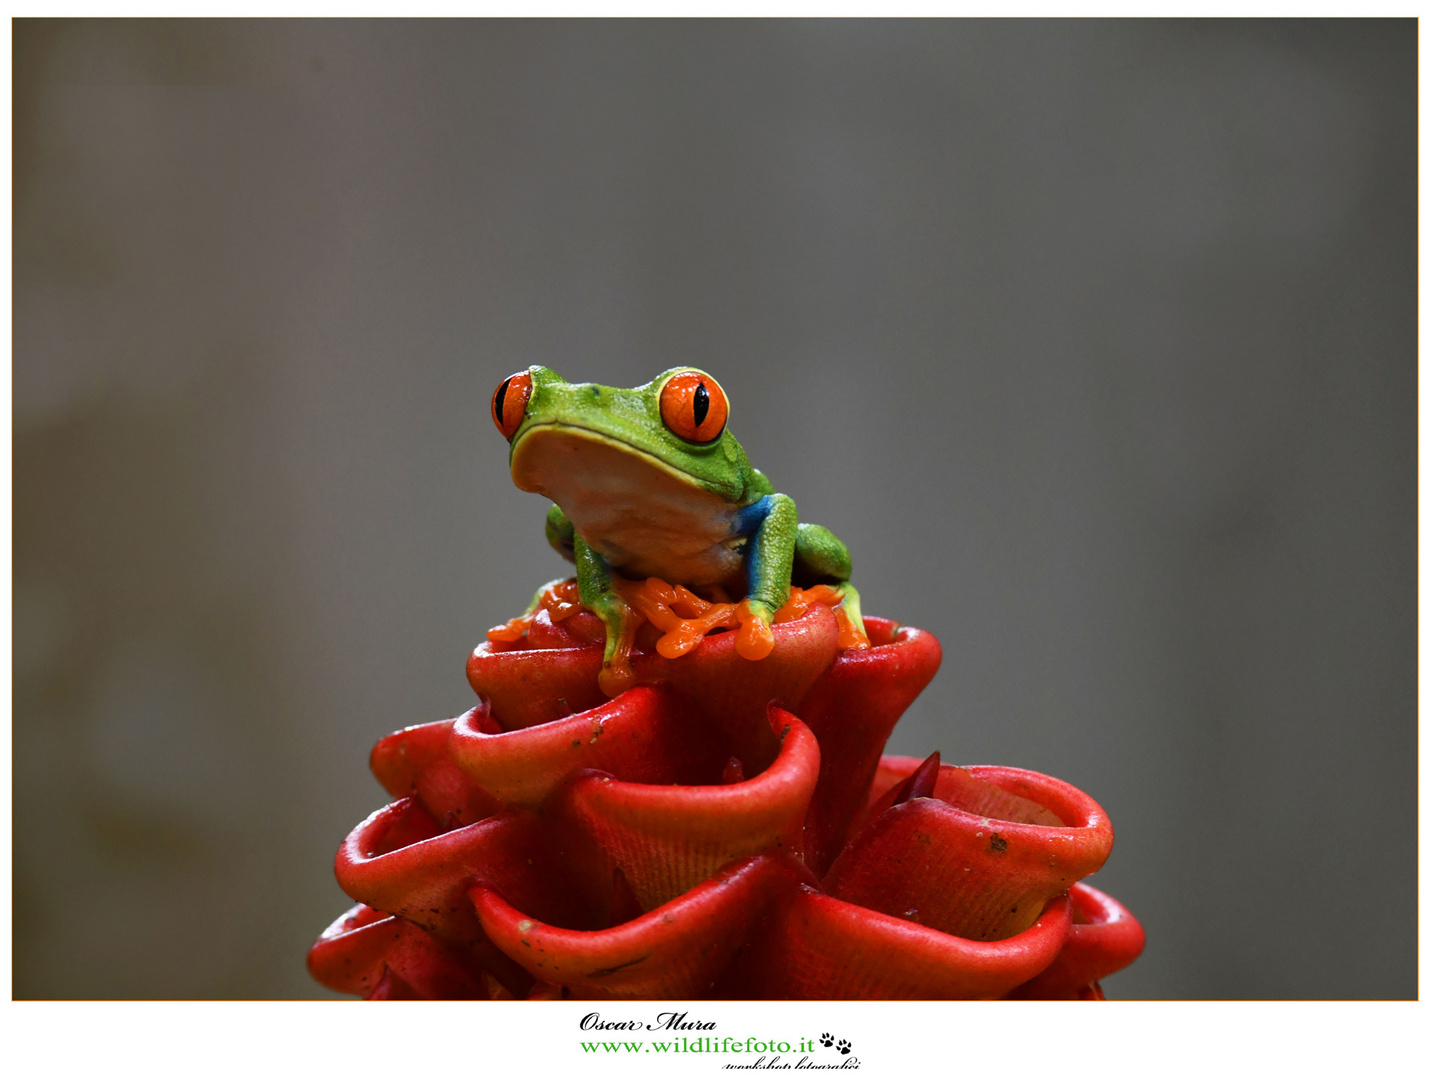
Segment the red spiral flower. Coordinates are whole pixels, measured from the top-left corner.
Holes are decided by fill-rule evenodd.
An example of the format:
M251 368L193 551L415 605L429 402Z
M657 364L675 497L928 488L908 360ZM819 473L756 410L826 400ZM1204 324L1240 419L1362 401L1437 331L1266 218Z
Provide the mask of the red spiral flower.
M598 689L602 635L585 612L556 622L542 611L519 641L481 643L466 668L481 703L458 718L399 730L375 746L370 768L395 800L355 828L336 855L336 879L357 904L322 934L307 958L313 977L334 990L368 997L831 998L1099 997L1098 980L1131 962L1144 946L1140 924L1111 898L1078 882L1106 861L1113 839L1109 820L1093 799L1057 780L1020 769L953 766L881 755L894 724L939 668L941 648L929 633L867 618L870 649L839 649L835 616L822 603L773 628L774 649L760 662L737 655L734 630L705 637L687 655L668 660L653 649L655 635L637 637L633 686L609 701Z

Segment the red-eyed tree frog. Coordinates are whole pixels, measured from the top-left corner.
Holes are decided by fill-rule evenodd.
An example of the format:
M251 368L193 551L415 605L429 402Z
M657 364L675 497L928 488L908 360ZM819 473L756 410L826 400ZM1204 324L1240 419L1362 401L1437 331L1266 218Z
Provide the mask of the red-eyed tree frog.
M774 615L788 600L790 586L832 585L840 595L845 620L862 629L859 592L850 584L851 560L847 547L822 526L798 522L796 504L754 467L728 426L730 407L725 393L713 376L691 367L672 368L641 387L620 389L589 383L570 384L544 366L533 366L502 381L492 397L491 417L510 445L510 471L516 486L554 501L546 520L546 539L559 554L575 564L580 604L600 618L606 627L605 668L610 668L623 632L625 609L614 584L614 574L633 579L657 578L693 589L716 587L743 601L744 614L768 640Z

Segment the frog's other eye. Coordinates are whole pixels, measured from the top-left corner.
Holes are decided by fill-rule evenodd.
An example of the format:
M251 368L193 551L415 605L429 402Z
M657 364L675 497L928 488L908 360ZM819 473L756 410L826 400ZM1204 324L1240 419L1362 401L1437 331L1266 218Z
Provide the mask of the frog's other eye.
M723 432L728 418L728 400L718 383L708 375L698 371L685 371L677 374L667 381L660 394L660 408L663 421L672 433L689 442L702 443L713 441Z
M508 440L513 436L524 418L526 406L531 395L533 384L529 371L522 371L511 376L500 383L492 399L492 416L501 434Z

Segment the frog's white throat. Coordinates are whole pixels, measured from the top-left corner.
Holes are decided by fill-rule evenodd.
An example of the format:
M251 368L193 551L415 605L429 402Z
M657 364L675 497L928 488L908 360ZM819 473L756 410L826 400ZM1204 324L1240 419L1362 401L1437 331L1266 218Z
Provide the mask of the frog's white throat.
M743 573L740 537L735 536L736 506L650 454L590 430L569 425L547 424L531 428L512 449L511 475L518 488L546 496L559 505L587 543L621 574L636 579L653 576L686 585L734 584Z

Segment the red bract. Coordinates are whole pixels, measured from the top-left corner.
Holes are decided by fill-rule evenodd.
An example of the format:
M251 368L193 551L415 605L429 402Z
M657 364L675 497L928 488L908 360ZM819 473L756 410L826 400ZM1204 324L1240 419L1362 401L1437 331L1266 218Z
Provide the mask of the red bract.
M939 668L941 647L929 633L867 618L870 649L840 649L833 612L816 604L799 619L774 626L774 650L762 661L737 655L734 631L710 635L678 660L660 656L642 632L633 659L635 685L608 701L598 688L602 643L593 616L578 614L556 624L543 612L518 643L481 643L466 667L480 704L455 719L398 730L375 745L370 768L395 800L355 828L336 855L336 878L359 904L326 930L309 954L309 970L326 987L367 997L856 998L1099 997L1098 980L1131 962L1143 948L1143 930L1123 906L1077 881L1100 868L1113 842L1110 821L1093 799L1056 779L1014 768L952 766L881 755L894 724Z

